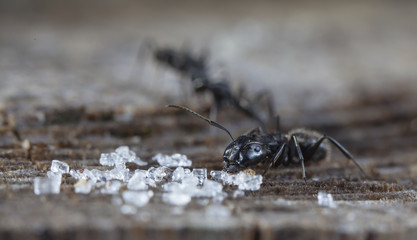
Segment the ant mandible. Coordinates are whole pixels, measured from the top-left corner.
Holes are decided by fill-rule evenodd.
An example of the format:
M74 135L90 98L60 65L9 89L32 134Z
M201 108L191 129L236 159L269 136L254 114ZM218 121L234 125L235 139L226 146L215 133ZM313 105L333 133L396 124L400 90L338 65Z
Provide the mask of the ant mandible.
M267 163L267 166L263 173L264 176L272 166L278 166L282 165L286 166L293 164L301 163L302 169L302 176L306 182L305 166L305 162L317 162L325 159L330 150L330 146L322 141L326 139L336 146L344 156L351 160L362 173L367 176L365 172L356 161L350 152L332 137L314 131L303 129L295 129L286 134L282 134L278 132L279 124L277 119L277 133L265 134L260 126L246 134L234 139L230 132L226 128L215 122L185 107L176 105L166 105L169 107L181 109L189 112L206 121L211 125L223 130L231 137L232 141L225 150L223 156L223 169L230 173L235 173L263 162ZM294 159L297 155L299 162Z
M266 121L256 112L252 102L245 98L233 94L229 82L225 80L214 81L209 75L206 58L202 56L196 57L185 51L181 51L170 48L159 48L154 44L149 44L154 58L158 63L167 66L190 79L195 92L208 92L212 95L214 102L211 108L211 115L215 118L218 110L224 106L229 104L246 115L247 116L256 121L262 126L266 126ZM268 115L272 115L272 101L268 92L263 92L256 97L258 98L266 98Z

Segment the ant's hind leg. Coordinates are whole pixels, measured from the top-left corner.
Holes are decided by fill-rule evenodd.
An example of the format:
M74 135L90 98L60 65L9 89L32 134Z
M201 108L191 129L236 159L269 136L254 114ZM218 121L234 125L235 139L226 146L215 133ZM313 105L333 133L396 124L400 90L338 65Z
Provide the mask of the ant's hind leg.
M350 152L346 149L337 141L331 137L329 136L325 136L328 140L334 144L347 158L351 160L362 173L366 178L367 176L367 175L360 165L358 164Z
M326 135L323 135L317 142L306 150L306 155L305 153L306 159L307 159L311 158L314 154L324 139L327 139L336 146L343 155L354 163L356 166L362 173L365 177L368 177L364 170L362 168L356 161L350 152L339 143L338 141L331 137Z

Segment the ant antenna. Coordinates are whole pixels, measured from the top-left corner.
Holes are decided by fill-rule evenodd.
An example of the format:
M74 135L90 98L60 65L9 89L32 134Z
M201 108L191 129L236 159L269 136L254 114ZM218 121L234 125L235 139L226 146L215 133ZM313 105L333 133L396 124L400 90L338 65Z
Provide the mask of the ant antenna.
M206 121L211 125L223 130L231 137L232 141L235 141L231 134L226 128L219 124L197 113L188 108L182 106L174 105L168 105L165 107L169 107L181 109L189 112Z

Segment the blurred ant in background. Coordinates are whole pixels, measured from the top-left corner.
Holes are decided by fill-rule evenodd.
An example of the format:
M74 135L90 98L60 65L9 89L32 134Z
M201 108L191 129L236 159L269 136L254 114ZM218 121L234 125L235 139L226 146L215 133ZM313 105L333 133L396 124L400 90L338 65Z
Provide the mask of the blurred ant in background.
M210 76L206 57L202 56L197 57L192 55L189 51L183 50L176 50L172 48L165 48L156 46L154 42L146 42L146 47L151 50L154 59L158 64L163 65L171 69L190 80L194 92L199 93L206 92L210 93L214 101L210 109L210 117L216 120L218 110L227 105L230 105L250 118L256 121L262 126L266 126L269 118L274 115L273 110L272 99L267 91L262 92L258 94L254 101L249 100L245 95L243 88L240 89L239 94L233 94L229 81L225 80L214 80ZM259 111L259 107L254 104L259 101L265 98L267 107L266 111L268 116L263 116Z

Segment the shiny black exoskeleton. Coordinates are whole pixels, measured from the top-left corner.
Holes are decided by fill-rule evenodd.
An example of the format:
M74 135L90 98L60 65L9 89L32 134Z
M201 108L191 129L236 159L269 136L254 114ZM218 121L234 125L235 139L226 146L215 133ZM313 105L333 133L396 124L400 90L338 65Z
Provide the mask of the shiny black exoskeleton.
M250 167L258 165L260 163L266 163L265 175L272 166L278 166L282 165L287 166L291 164L301 164L303 173L303 177L306 181L305 168L304 163L324 160L330 152L330 147L328 143L323 141L326 139L333 144L349 159L356 165L366 177L366 174L350 153L337 141L331 137L314 131L303 129L295 129L286 134L279 133L277 125L277 133L265 134L261 128L253 130L246 134L234 139L228 130L219 124L210 120L191 110L182 106L168 105L169 107L173 107L185 110L190 112L205 120L210 124L227 132L232 139L233 142L228 145L223 155L223 166L224 170L231 173L235 173Z
M196 57L185 51L179 51L169 48L161 48L153 47L153 51L154 59L159 63L169 67L191 80L192 86L195 92L210 92L214 100L214 103L211 110L215 117L218 110L224 106L229 104L231 105L249 117L257 121L261 125L265 127L266 123L265 119L258 114L252 102L242 96L235 96L232 92L229 82L225 80L213 80L209 75L206 59L203 57ZM272 110L272 102L268 94L264 92L257 98L266 97L268 108L267 110L269 115L273 115Z

